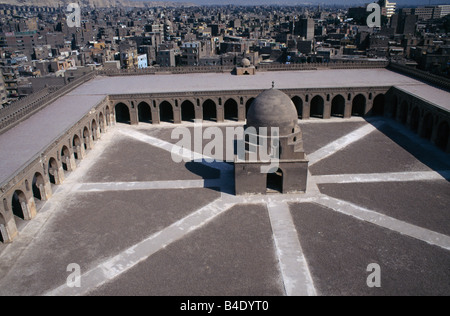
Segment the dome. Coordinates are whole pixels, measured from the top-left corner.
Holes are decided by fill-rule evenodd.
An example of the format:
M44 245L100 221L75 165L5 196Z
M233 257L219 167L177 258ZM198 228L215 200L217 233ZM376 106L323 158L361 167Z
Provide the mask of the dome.
M251 65L251 63L249 59L245 58L243 59L242 60L242 66L245 67L250 67Z
M298 115L296 107L290 98L284 93L276 89L270 89L260 94L252 103L247 116L247 126L256 127L280 127L280 134L285 134L292 133L292 129L298 126Z

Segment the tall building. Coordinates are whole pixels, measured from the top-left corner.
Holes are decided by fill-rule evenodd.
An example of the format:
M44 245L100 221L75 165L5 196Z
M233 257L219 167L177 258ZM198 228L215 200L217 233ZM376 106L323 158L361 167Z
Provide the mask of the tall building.
M392 3L387 0L386 0L385 4L386 10L386 14L388 18L390 18L395 14L396 8L397 3Z
M415 15L417 16L419 20L423 20L438 19L442 18L450 14L450 5L439 5L435 6L428 6L416 8L403 8L400 12L404 15Z
M307 40L312 40L314 39L315 29L315 23L313 19L309 18L301 18L300 20L295 23L294 32L295 35L299 35Z
M450 5L438 5L435 10L437 14L438 13L439 13L439 17L437 18L442 18L450 14Z

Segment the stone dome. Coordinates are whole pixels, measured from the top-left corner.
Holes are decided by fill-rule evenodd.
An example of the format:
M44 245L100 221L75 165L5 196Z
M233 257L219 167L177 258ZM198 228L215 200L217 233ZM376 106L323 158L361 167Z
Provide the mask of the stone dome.
M242 63L241 63L243 67L250 67L251 65L251 63L249 59L245 58L243 60L242 58Z
M298 115L297 110L293 102L286 94L279 90L275 89L271 89L263 92L253 101L248 112L247 119L247 126L252 127L276 127L280 128L280 133L285 135L292 133L292 130L298 127Z

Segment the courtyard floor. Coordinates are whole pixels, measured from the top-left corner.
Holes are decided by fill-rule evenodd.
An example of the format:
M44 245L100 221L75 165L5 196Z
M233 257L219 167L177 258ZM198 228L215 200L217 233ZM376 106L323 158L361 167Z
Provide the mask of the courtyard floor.
M382 119L365 120L354 119L310 120L301 122L305 150L310 161L310 171L307 194L252 196L238 197L234 195L233 165L225 162L173 162L170 152L178 141L170 138L175 125L165 124L159 127L143 124L133 126L118 124L109 129L62 185L53 187L54 194L50 201L41 204L37 217L21 228L20 235L12 244L0 246L0 295L245 295L254 296L277 295L450 295L450 156L393 121ZM81 267L81 287L70 288L66 285L68 265L73 263ZM367 286L368 266L374 263L381 267L381 288L371 288ZM224 124L210 124L223 129L240 124L228 122ZM193 124L182 124L193 131Z

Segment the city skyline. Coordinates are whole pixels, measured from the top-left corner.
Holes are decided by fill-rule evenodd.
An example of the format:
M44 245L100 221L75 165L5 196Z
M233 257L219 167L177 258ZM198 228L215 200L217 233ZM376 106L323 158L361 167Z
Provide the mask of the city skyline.
M361 5L376 1L364 0L343 0L339 1L333 0L308 0L304 1L300 0L257 0L255 1L241 0L192 0L188 1L182 0L174 0L170 1L159 1L162 2L190 2L201 5L262 5L333 5L346 6ZM433 5L450 4L450 1L422 0L393 0L397 5L402 6L406 6L411 5L416 6ZM151 0L131 0L138 2L147 2Z

